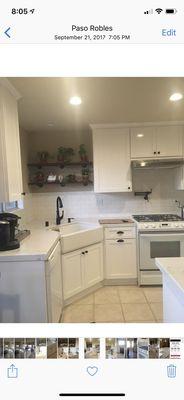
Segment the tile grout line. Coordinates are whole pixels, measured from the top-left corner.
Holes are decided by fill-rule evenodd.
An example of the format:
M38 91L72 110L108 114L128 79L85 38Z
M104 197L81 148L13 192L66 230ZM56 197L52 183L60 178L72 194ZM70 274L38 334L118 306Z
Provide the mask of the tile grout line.
M124 316L123 307L121 301L119 290L119 288L117 288L117 291L120 304L122 314L123 318L123 322L126 323L125 314Z

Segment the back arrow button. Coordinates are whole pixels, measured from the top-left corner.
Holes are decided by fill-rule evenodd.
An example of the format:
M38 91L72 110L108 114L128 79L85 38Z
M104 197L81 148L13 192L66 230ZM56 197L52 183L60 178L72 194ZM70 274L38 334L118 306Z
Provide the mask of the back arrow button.
M4 33L8 38L12 38L11 37L9 33L11 28L10 27L7 29L6 30Z

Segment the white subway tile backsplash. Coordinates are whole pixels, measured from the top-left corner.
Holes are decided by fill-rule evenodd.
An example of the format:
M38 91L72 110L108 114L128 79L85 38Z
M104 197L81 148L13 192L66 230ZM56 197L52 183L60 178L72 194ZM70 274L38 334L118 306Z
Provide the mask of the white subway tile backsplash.
M56 205L56 199L59 194L62 198L65 211L65 217L85 218L92 219L97 219L101 216L110 216L127 215L139 213L170 213L179 211L176 206L175 199L184 199L184 194L175 190L174 185L174 170L148 170L143 172L135 171L133 179L135 190L140 191L153 189L152 193L149 197L149 202L145 201L142 196L135 196L133 191L132 193L96 194L91 191L51 193L33 193L26 196L25 200L24 221L30 222L30 220L38 220L42 221L49 220L51 223L55 221Z

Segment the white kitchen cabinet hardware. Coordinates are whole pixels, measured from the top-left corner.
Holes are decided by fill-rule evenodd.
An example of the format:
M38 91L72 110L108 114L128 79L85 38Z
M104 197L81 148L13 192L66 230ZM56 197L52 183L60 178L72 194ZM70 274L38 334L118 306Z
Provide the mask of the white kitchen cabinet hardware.
M0 82L0 172L1 170L0 179L0 202L11 202L16 201L21 199L21 193L23 192L22 185L21 157L20 152L19 125L18 118L17 99L19 94L15 95L14 91L10 89L12 85L6 85L6 80L1 79Z
M127 192L132 191L131 166L130 159L130 145L129 128L92 128L93 136L93 146L94 168L94 191L98 193L113 192Z
M62 258L63 287L64 301L87 289L102 281L103 279L103 248L102 243L97 243L99 244L92 245L84 249L71 252L63 255Z
M159 158L171 158L175 157L178 158L182 157L182 144L183 130L183 126L171 125L172 126L159 126L141 127L137 127L131 128L131 159L137 159L152 158L150 159Z

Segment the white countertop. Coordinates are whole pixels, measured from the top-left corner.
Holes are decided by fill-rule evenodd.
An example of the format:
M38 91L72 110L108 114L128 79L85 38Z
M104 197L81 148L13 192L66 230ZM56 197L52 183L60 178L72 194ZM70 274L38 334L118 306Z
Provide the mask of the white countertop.
M157 266L163 274L166 274L173 282L183 294L184 296L184 257L175 257L171 258L156 258L155 262Z
M0 262L16 261L20 261L47 260L50 254L59 240L60 237L59 232L54 231L44 228L32 228L30 225L31 234L20 242L20 248L18 249L7 251L0 251Z

